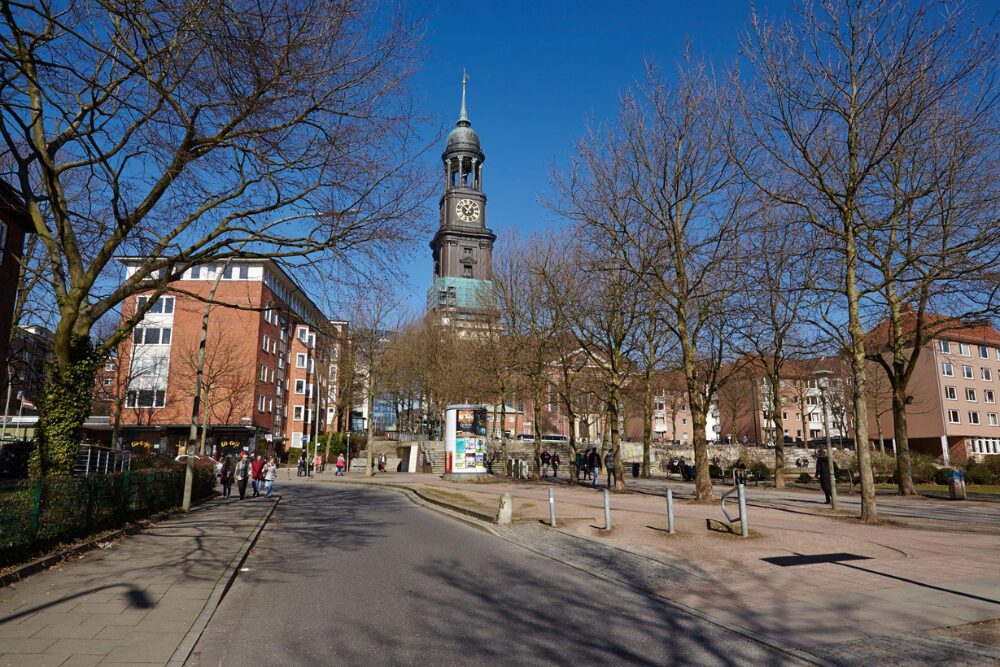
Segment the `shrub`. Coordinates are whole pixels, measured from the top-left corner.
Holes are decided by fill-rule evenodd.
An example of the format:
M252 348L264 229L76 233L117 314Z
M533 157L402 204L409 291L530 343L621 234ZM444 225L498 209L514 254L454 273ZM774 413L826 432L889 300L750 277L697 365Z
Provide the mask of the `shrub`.
M811 482L812 478L810 474L805 472L803 472L798 475L797 482L801 484L806 484Z
M938 469L931 458L925 455L911 454L911 465L912 481L916 484L924 484L933 483Z
M993 475L991 469L984 464L973 462L969 462L966 466L966 484L985 485L993 483Z
M773 477L770 469L767 465L760 461L754 461L749 467L749 471L757 478L761 480L769 480Z
M721 479L723 476L723 472L721 467L714 464L709 464L709 474L711 478L717 479Z
M990 471L992 479L992 484L1000 484L1000 455L991 455L984 457L983 466Z
M874 477L876 481L889 481L895 479L897 464L895 456L888 454L873 452L871 457Z
M934 477L934 483L941 485L945 485L949 484L953 470L954 469L946 467L936 470Z

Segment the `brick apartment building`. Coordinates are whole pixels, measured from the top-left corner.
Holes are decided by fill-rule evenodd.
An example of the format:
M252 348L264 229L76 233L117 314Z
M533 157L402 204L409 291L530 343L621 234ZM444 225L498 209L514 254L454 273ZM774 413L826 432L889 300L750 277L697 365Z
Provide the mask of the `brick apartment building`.
M788 444L803 444L811 440L824 439L827 431L836 441L851 437L853 426L850 386L847 381L842 359L834 356L784 362L780 382L783 441ZM761 368L753 363L746 363L720 389L717 399L721 440L763 445L773 445L775 441L775 423L770 417L771 389ZM826 411L815 374L816 371L827 371L830 385L826 391Z
M680 371L665 371L657 374L654 379L653 408L651 418L651 436L654 443L690 445L693 441L694 424L683 376ZM643 414L641 393L633 388L626 400L625 436L629 441L642 442L644 433ZM710 407L706 420L705 437L708 442L715 442L721 439L721 427L719 421L719 407L716 400Z
M946 464L962 463L970 458L980 460L987 455L1000 454L1000 405L997 401L1000 394L1000 332L989 322L978 322L964 325L943 324L922 349L908 387L906 410L908 441L911 450L929 455ZM869 403L870 433L883 432L887 440L887 447L891 445L893 429L889 388L884 382L882 389ZM884 323L869 334L869 343L875 351ZM944 318L934 315L926 315L931 323L943 322ZM872 361L869 374L884 372Z
M20 199L13 189L4 181L0 179L0 359L5 363L0 363L0 387L8 388L8 363L10 359L9 343L13 325L13 315L16 303L21 264L20 259L23 254L26 234L33 233L33 227Z
M197 266L186 272L170 293L160 297L110 363L101 378L124 444L148 447L161 454L172 455L186 451L193 404L197 353L205 304L218 272L222 271L209 321L204 367L201 422L206 425L205 440L208 451L259 447L286 457L336 421L337 361L347 323L328 319L287 273L272 261L255 259ZM138 294L123 305L124 316L128 316L149 297ZM141 259L120 259L130 273Z

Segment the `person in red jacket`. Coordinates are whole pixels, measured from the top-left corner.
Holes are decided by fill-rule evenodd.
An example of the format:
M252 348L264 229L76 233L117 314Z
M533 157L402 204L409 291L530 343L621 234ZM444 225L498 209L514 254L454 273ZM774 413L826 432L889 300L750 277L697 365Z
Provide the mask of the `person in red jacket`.
M258 454L252 465L252 473L253 497L259 496L259 492L263 487L265 463L261 455Z

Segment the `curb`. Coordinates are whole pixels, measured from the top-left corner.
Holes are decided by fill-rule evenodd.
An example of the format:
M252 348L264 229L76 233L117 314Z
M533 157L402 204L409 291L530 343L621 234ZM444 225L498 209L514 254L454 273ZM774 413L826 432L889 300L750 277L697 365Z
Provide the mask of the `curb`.
M161 512L137 521L129 526L108 531L79 544L42 557L0 574L0 589L9 586L46 569L71 556L88 552L98 548L99 543L138 533L147 528L152 524L175 515L182 510L176 509ZM216 497L218 492L213 493L195 502L200 505Z
M416 505L437 513L462 522L478 530L493 535L498 535L494 530L494 521L493 517L477 511L455 505L451 505L443 501L426 496L415 489L395 484L370 483L347 481L337 483L337 484L354 488L371 488L391 490L404 496Z
M213 589L203 609L167 662L167 666L180 667L186 662L222 600L235 580L240 568L245 561L267 522L282 499L282 495L275 495L276 500L272 503L270 508L260 520L231 561Z

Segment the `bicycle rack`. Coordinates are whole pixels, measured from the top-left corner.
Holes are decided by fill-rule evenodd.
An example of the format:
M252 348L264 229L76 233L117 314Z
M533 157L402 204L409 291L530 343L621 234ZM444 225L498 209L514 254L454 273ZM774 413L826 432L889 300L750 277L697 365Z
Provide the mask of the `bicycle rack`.
M725 492L721 497L721 508L730 525L739 522L741 526L741 537L745 538L749 536L749 529L745 498L745 486L742 482L737 484ZM734 493L737 493L739 512L736 517L731 516L726 507L726 499Z

